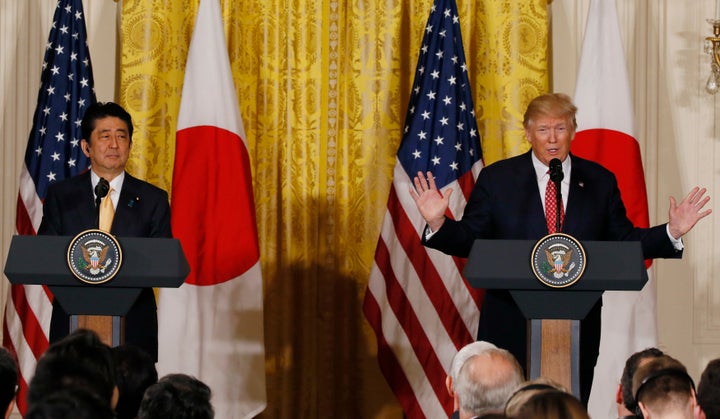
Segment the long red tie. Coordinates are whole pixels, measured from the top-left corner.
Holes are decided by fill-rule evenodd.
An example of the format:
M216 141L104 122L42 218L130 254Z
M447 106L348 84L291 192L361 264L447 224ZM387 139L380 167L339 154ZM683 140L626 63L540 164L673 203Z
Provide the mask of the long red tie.
M547 226L549 234L553 234L561 231L556 231L556 221L558 208L557 207L557 189L555 183L550 179L547 184L545 197L546 215ZM562 230L562 226L564 219L564 210L561 204L560 209L560 230Z

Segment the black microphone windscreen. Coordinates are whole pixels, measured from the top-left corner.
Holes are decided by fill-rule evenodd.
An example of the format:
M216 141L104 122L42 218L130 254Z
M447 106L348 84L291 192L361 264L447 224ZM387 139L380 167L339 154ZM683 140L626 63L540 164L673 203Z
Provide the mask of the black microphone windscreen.
M560 160L555 158L549 162L549 166L550 178L553 182L559 182L563 180L564 174L562 168L562 164Z
M100 179L94 190L96 197L101 199L105 197L110 189L109 182L103 178L100 178Z

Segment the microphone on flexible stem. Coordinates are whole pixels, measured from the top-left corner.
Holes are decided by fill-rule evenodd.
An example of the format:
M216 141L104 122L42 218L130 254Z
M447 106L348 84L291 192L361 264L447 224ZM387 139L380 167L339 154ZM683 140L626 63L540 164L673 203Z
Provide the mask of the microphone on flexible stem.
M556 208L558 209L556 212L556 226L555 231L560 233L561 229L561 210L563 204L562 197L561 182L564 178L564 174L562 168L562 164L560 160L554 157L549 163L549 170L550 180L555 184L556 188Z
M103 198L108 194L110 187L109 182L103 178L100 178L99 183L95 186L94 191L96 198L95 202L96 204L96 220L97 220L96 224L99 228L99 218L100 204Z

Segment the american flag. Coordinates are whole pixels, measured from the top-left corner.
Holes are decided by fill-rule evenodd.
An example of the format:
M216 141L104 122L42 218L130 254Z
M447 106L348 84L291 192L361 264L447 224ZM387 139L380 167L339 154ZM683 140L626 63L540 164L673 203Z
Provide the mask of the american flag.
M445 378L452 359L459 348L474 340L477 332L481 292L470 287L461 275L465 260L451 257L422 246L421 237L425 224L409 192L413 177L419 172L431 171L439 189L454 188L447 217L460 217L477 176L483 165L478 132L474 111L455 0L437 0L432 6L420 52L402 140L397 155L393 181L363 307L364 312L377 337L379 365L408 418L447 417L452 410L453 402L445 387Z
M49 185L66 178L80 173L88 168L89 161L80 150L82 116L89 105L96 101L82 4L82 0L59 0L55 11L42 66L41 85L20 179L16 221L17 232L21 235L35 235L42 219L42 205ZM50 321L52 296L44 287L13 285L7 302L3 330L3 345L15 351L18 357L20 372L20 383L17 403L20 411L24 414L27 408L25 398L28 382L34 373L36 361L47 347Z

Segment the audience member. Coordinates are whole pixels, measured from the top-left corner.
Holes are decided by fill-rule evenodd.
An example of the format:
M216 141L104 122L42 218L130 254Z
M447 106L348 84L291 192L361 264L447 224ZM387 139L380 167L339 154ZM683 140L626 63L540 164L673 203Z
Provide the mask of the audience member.
M644 418L648 419L679 418L693 419L695 406L695 388L692 378L688 375L684 365L670 356L664 355L651 360L638 368L633 377L632 386L634 397Z
M115 378L115 370L112 359L110 348L101 341L96 333L85 329L80 329L50 345L38 361L35 373L29 384L27 400L30 407L57 391L64 389L71 391L83 391L96 397L114 409L118 399L118 391Z
M119 392L119 399L116 409L117 419L135 419L145 391L150 386L158 381L158 375L153 358L146 352L137 346L131 345L121 345L116 347L112 348L112 352L116 375L117 384Z
M490 347L478 354L470 356L461 366L454 386L455 404L458 408L460 419L467 419L493 413L503 413L507 400L520 385L524 378L522 369L515 357L508 351L503 349Z
M513 417L520 419L590 419L588 412L581 402L576 397L569 393L561 391L554 391L543 391L534 395L524 403Z
M491 348L496 348L495 344L483 341L474 341L461 348L452 359L449 373L446 377L446 387L449 395L453 398L454 403L452 419L457 419L459 406L457 404L457 400L455 396L454 386L456 382L461 368L468 359L474 355L478 355Z
M653 359L665 355L662 351L656 348L652 347L637 352L631 355L626 361L616 395L616 399L618 414L618 418L623 419L633 419L637 417L635 413L638 411L637 403L634 398L632 391L632 379L639 366L643 365Z
M214 410L211 403L211 390L204 382L185 374L170 374L165 376L146 390L138 412L137 419L214 419Z
M0 413L4 412L4 418L8 419L10 416L14 407L18 381L18 366L15 356L6 348L0 346Z
M24 419L115 419L115 414L112 408L104 401L83 389L73 388L75 389L57 389L45 397L31 404Z
M698 384L696 397L697 399L696 418L701 419L720 419L720 359L714 359L709 362L702 373Z
M520 386L510 397L507 401L505 408L505 414L508 416L516 416L518 413L520 408L532 397L536 394L549 391L558 391L567 392L567 389L560 384L551 379L544 377L539 377L535 379L527 381Z

